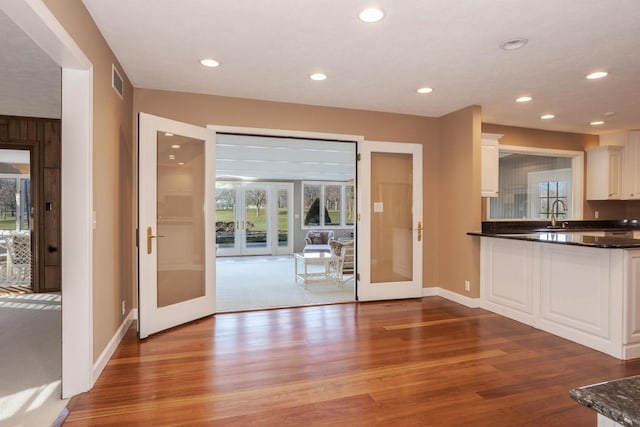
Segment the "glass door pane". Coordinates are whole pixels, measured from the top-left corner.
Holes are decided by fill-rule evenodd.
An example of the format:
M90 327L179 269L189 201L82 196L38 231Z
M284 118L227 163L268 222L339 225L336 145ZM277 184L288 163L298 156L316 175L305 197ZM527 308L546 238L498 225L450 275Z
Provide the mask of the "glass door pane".
M237 241L237 225L236 211L237 191L233 184L225 183L216 183L216 243L218 251L222 253L231 251L236 249Z
M288 247L289 239L289 191L285 189L278 190L277 211L277 224L278 246Z
M245 248L247 253L254 253L258 251L263 254L267 249L270 253L268 233L269 221L269 193L268 188L255 186L251 185L244 188L244 222L243 226L245 233Z
M204 141L179 135L157 132L157 291L157 306L162 307L205 296L205 232L203 208L205 199L204 184L205 160Z
M384 153L372 152L371 157L371 200L372 204L371 233L371 283L380 283L408 281L413 280L413 225L412 204L413 159L411 154L397 153Z

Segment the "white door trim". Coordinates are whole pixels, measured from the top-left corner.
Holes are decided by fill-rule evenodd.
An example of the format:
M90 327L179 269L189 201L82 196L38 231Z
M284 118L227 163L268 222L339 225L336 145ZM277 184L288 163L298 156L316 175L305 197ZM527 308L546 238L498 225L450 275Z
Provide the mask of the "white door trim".
M34 40L62 69L62 190L61 209L63 213L61 242L64 252L62 262L62 397L67 398L88 390L93 386L93 304L92 300L93 270L92 206L93 194L93 72L91 62L46 6L41 0L0 0L0 6L3 12Z

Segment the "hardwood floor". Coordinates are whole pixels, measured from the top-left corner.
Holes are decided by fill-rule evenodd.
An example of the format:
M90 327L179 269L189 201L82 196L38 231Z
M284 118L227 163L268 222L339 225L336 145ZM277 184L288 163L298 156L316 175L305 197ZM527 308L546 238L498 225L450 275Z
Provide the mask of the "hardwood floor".
M140 343L131 329L92 390L71 400L65 426L124 425L306 426L311 425L368 426L596 426L596 413L577 404L567 396L571 388L640 373L640 359L625 362L480 309L471 309L435 296L414 300L321 306L217 315L151 337Z

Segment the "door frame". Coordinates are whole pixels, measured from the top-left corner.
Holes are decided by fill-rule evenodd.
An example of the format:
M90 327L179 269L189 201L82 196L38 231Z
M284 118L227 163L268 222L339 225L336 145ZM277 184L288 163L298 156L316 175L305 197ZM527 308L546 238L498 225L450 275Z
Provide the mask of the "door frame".
M93 272L93 116L93 65L86 55L55 17L42 0L0 0L0 9L30 37L62 68L62 79L61 164L61 213L61 246L64 250L62 268L62 398L68 398L91 389L103 366L94 367L93 344L93 307L92 294Z

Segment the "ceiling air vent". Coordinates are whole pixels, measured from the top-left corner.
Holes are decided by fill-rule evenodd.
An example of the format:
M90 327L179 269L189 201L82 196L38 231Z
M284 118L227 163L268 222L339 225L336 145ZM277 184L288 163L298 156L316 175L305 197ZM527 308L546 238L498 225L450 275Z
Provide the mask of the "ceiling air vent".
M112 64L112 86L121 99L123 99L123 80L121 76L118 72L115 66L115 65Z

